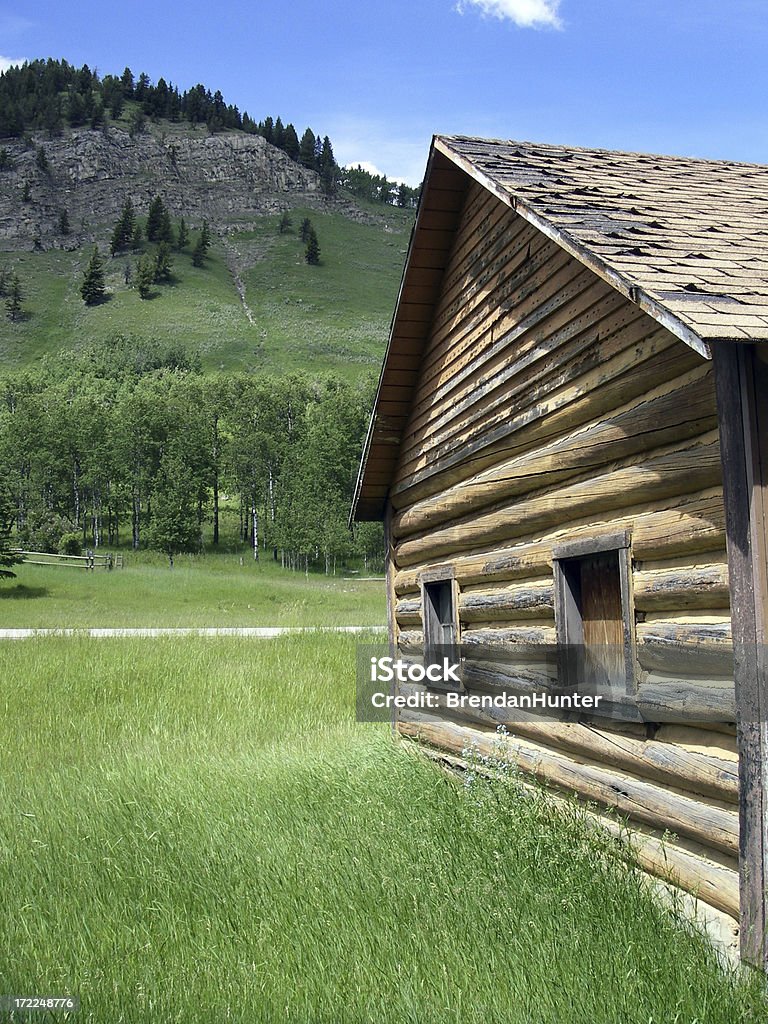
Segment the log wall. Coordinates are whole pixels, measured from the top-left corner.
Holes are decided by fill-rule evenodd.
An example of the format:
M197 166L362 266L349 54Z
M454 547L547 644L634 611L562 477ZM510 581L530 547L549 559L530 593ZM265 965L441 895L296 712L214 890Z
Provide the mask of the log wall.
M556 642L553 548L625 529L630 537L634 683L632 724L600 720L545 723L533 716L510 724L509 753L522 767L552 786L614 810L642 829L646 868L667 877L738 918L738 782L728 576L715 394L711 365L481 187L470 185L434 317L390 495L390 596L395 642L405 656L418 656L424 646L420 586L423 572L450 568L456 581L460 640L469 649L504 644L513 665L515 644ZM492 743L503 712L402 712L400 730L455 755L471 742ZM479 692L504 683L504 671L471 666L464 685Z

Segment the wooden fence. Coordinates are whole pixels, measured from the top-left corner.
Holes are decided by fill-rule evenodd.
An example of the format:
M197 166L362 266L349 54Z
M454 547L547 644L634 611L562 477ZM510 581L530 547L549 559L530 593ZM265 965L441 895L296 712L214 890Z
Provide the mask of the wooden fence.
M123 554L99 553L89 550L83 555L69 555L46 552L28 551L15 548L14 553L20 556L25 564L72 567L88 570L103 569L110 570L123 567Z

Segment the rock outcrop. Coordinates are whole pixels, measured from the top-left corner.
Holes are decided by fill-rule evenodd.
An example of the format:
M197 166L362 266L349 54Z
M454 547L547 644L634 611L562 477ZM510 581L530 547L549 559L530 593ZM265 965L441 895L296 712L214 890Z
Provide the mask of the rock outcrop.
M298 204L315 206L325 202L317 173L301 166L259 136L236 132L215 134L187 125L154 125L134 138L117 126L74 130L56 139L39 132L25 143L17 140L0 142L10 156L10 166L0 172L0 243L6 248L69 246L85 240L103 240L116 219L126 198L130 196L140 216L145 214L151 197L158 193L175 218L183 215L191 228L207 219L219 230ZM59 228L61 211L66 209L72 235L62 235ZM48 170L40 168L37 156L39 146L44 147ZM24 187L28 184L28 200L23 200Z

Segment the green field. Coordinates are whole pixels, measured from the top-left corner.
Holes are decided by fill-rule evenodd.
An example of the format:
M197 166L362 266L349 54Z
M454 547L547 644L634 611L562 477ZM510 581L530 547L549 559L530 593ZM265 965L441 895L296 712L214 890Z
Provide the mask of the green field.
M16 565L16 579L0 583L0 627L54 628L59 627L137 627L320 626L355 625L384 627L387 619L384 583L287 571L267 558L256 564L248 554L177 555L173 571L168 566L168 560L157 552L125 553L123 569L87 571L63 566Z
M79 1024L219 1024L223 1022L304 1024L732 1024L765 1020L757 982L750 988L721 972L705 942L681 930L613 856L612 840L595 838L575 809L556 809L540 794L518 790L513 782L457 781L392 739L387 728L353 722L353 641L329 635L264 641L152 641L49 639L5 644L0 681L3 741L0 747L0 992L79 995Z
M398 289L413 213L388 206L385 211L371 209L361 213L362 223L337 213L298 209L292 211L292 231L279 235L277 215L262 218L255 230L238 231L237 224L227 226L231 233L215 240L205 269L193 268L189 250L173 254L175 282L156 286L151 299L143 300L124 282L125 265L136 263L136 254L104 259L109 300L96 307L86 308L78 292L91 250L0 253L0 266L18 274L24 289L27 318L15 323L0 317L0 365L10 369L34 363L44 355L93 345L122 332L185 345L201 353L205 369L282 371L300 369L311 373L332 370L351 376L379 369ZM297 232L303 216L311 217L321 244L321 265L307 266ZM240 279L252 323L237 289L235 279Z

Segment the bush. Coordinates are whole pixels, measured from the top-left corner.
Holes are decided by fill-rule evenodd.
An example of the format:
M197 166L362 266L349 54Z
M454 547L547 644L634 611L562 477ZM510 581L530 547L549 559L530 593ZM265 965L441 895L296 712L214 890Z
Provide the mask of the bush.
M82 543L80 534L72 532L63 533L59 541L58 548L58 553L64 555L69 555L78 556L82 554Z
M50 553L57 553L61 537L73 531L74 524L64 517L53 515L49 517L38 516L30 518L26 525L18 531L20 546L25 549Z

